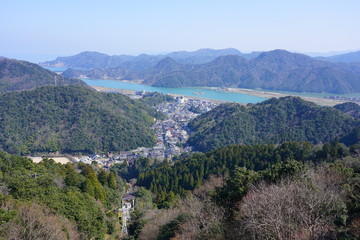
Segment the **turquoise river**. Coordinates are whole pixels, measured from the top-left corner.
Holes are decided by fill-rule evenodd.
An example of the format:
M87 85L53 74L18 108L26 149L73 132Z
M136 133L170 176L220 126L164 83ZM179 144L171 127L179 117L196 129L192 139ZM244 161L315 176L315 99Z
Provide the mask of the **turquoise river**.
M198 97L217 100L242 103L255 103L260 102L266 100L266 98L243 94L239 93L219 91L210 89L189 87L190 88L172 88L154 87L145 85L126 82L121 81L105 80L81 79L91 86L94 86L112 88L128 90L143 91L141 90L152 92L159 92L165 94L174 94L193 97Z
M245 103L255 103L263 101L267 99L267 98L238 93L232 92L227 92L208 89L198 87L178 88L171 88L155 87L139 84L127 82L110 80L87 79L83 79L88 85L93 86L112 88L119 89L139 91L145 90L143 91L159 92L165 94L174 94L193 97L199 97L209 99L219 100L232 102ZM274 92L289 95L312 97L317 97L321 98L328 95L336 96L351 97L360 97L360 93L348 94L340 94L318 93L308 93L292 92L280 91L260 90L263 91ZM66 67L62 68L56 67L50 67L44 66L49 70L57 72L62 72L68 68Z

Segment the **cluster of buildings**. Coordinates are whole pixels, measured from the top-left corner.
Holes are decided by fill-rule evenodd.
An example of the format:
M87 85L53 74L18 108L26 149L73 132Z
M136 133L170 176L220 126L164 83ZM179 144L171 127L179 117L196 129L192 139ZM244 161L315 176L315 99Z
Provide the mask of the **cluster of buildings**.
M168 102L160 104L156 107L157 110L167 115L168 118L166 120L158 121L154 124L153 129L156 134L158 144L163 144L166 146L168 155L178 155L182 151L187 149L179 148L189 139L189 131L187 127L189 121L193 119L200 114L208 111L214 108L217 104L209 101L194 99L187 99L183 97L177 97L175 102Z
M167 102L159 104L156 109L166 115L168 119L162 120L157 120L152 127L155 133L157 141L157 145L150 148L141 147L131 151L124 151L117 154L111 154L103 155L95 154L75 159L74 160L90 164L96 161L99 165L103 165L105 167L109 167L116 163L126 163L130 165L134 164L136 160L141 157L147 157L161 161L165 159L171 160L173 157L179 155L183 152L191 151L191 147L183 147L184 143L189 139L189 131L187 127L188 122L200 114L208 111L219 105L216 103L204 100L194 99L189 99L182 97L177 97L174 102Z
M337 96L326 96L323 98L330 99L341 100L345 101L360 102L360 97L353 97Z

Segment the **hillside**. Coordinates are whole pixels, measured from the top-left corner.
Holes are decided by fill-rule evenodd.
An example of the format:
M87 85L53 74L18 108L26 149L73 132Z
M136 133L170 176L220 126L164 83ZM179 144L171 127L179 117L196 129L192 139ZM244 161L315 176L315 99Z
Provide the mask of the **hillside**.
M302 100L297 97L286 97L278 99L271 99L264 102L246 107L236 104L223 104L216 108L196 118L190 122L188 126L193 132L188 142L189 145L194 146L196 150L203 151L213 150L226 145L239 144L253 145L260 144L277 144L289 141L308 141L316 144L331 141L337 137L341 137L349 134L358 122L354 119L338 110L330 107L322 107L312 103Z
M48 159L38 164L34 163L28 158L8 154L0 151L0 169L2 190L0 194L0 215L1 219L0 230L0 239L44 239L60 240L69 239L73 240L88 239L102 239L106 236L112 239L119 235L120 229L119 222L116 211L121 204L121 197L124 193L125 187L121 179L113 173L102 170L97 171L91 166L80 163L62 165Z
M43 68L38 65L29 62L16 60L12 59L0 58L0 93L11 91L25 90L46 85L86 85L83 81L76 79L67 78L52 72Z
M163 87L211 86L222 87L259 88L273 90L340 93L352 93L360 92L360 66L352 64L332 63L314 60L313 58L300 54L292 53L282 50L276 50L260 54L257 58L249 60L240 56L232 55L219 57L209 63L194 65L186 64L186 65L165 59L161 61L153 68L139 72L133 72L122 79L143 79L145 84Z
M347 114L348 115L360 120L360 105L357 104L352 102L345 102L347 103L338 104L333 107Z
M322 145L313 145L307 142L291 142L278 145L263 145L249 146L233 145L205 153L196 153L172 164L167 162L145 169L139 163L137 184L151 190L157 197L153 200L161 210L143 208L141 213L133 225L136 229L131 232L137 239L149 239L148 236L155 236L150 239L225 239L229 240L250 239L359 239L360 235L358 224L360 196L359 187L360 160L355 152L336 141ZM351 152L356 154L351 156Z
M92 153L100 151L116 151L133 149L142 146L150 146L155 145L155 139L153 133L149 128L153 121L153 117L156 113L150 108L145 106L141 103L120 94L112 93L102 93L86 88L78 86L48 86L29 91L7 93L0 96L0 110L2 114L0 120L0 148L10 153L28 154L34 152L53 152L57 151L73 153L75 152Z

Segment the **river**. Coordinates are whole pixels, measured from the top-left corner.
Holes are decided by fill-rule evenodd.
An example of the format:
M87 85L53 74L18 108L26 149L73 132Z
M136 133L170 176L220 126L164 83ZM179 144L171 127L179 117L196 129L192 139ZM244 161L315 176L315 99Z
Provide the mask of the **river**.
M176 94L185 96L196 97L233 102L242 103L257 103L266 100L266 98L249 95L245 94L230 92L220 91L202 88L191 87L183 88L172 88L156 87L139 84L132 83L120 81L107 80L85 79L81 79L91 86L95 86L111 88L131 90L140 91L159 92L165 94Z

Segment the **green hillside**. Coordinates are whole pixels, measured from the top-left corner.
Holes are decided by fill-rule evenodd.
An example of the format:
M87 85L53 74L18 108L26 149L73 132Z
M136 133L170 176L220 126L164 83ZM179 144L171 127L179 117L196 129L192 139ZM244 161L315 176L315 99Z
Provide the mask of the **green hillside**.
M45 69L35 64L29 62L16 60L12 59L0 58L0 93L11 91L25 90L34 88L46 85L55 85L59 86L64 85L87 85L82 81L77 79L67 78Z
M173 163L165 162L149 169L139 168L138 184L151 190L157 197L153 200L159 208L165 208L160 211L145 209L132 226L136 229L132 233L140 239L144 239L151 234L158 237L150 239L171 239L175 237L181 239L226 239L230 240L247 239L359 239L360 174L358 149L349 149L340 143L335 141L321 145L313 145L307 142L291 142L278 145L263 145L249 146L233 145L205 153L196 153ZM166 217L166 221L161 220Z
M352 102L344 102L346 103L339 104L334 106L334 108L338 109L343 112L350 116L354 117L356 119L360 119L360 105L357 104Z
M193 133L188 142L189 145L193 146L200 151L207 151L228 145L237 144L241 144L254 145L263 143L268 144L276 144L288 141L309 141L313 143L322 143L334 140L337 137L345 136L350 133L357 123L355 119L347 115L336 109L329 107L322 107L312 103L303 100L297 97L284 97L286 98L271 99L264 102L246 107L234 103L224 104L196 118L188 124Z
M120 228L117 216L117 210L121 203L121 197L125 189L122 180L114 174L103 170L96 171L92 166L79 163L62 165L48 159L38 164L34 163L28 158L8 154L0 151L0 182L2 190L0 194L0 239L49 239L58 240L69 239L73 240L88 239L103 239L107 235L118 235Z
M1 114L0 121L0 147L10 153L28 154L34 152L53 152L57 151L70 153L79 152L91 153L101 151L116 151L133 149L142 146L151 146L155 144L155 139L153 133L149 128L153 122L153 118L157 113L149 107L144 107L144 104L117 93L101 93L81 86L46 86L29 91L7 93L0 96L0 110Z

